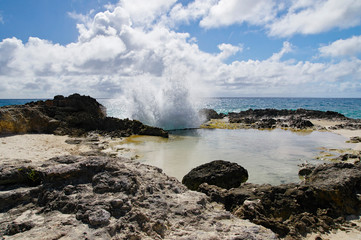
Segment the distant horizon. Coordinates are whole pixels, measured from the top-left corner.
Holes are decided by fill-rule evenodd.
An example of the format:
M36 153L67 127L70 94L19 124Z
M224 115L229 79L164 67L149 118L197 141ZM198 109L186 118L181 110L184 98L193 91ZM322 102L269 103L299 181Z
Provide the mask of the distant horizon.
M361 99L361 97L288 97L280 96L282 97L264 96L255 96L235 97L229 96L231 97L200 97L201 99L204 98L204 99L211 98L221 98L225 99L240 98L288 98L301 99L305 98L312 99ZM55 96L48 98L0 98L0 100L52 100ZM91 96L92 95L80 94L82 95L89 96L95 99L116 99L118 98L113 98L99 97L99 98ZM67 97L69 95L64 95L64 97Z

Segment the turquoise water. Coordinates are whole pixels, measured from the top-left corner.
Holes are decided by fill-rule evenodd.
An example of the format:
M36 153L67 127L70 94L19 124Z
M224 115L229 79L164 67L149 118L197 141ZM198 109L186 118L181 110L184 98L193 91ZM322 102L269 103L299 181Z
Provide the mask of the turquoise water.
M301 108L325 111L333 111L341 113L348 117L353 118L361 119L361 98L206 98L194 104L197 109L206 108L211 108L215 110L219 113L238 112L243 110L254 109L274 108L277 109L296 109ZM121 118L129 116L124 116L124 107L121 102L114 101L111 99L96 99L107 108L108 115ZM11 105L18 105L33 101L42 100L44 99L0 99L0 106Z
M199 105L201 107L214 109L219 113L238 112L250 109L264 109L268 108L281 109L296 109L301 108L313 110L328 111L333 111L341 113L348 117L360 119L361 117L361 98L207 98L202 101Z

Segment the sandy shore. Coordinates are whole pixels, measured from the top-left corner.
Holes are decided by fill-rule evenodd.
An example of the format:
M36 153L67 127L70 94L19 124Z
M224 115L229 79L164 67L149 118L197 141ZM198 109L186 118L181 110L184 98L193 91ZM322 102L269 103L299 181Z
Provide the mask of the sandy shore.
M84 145L79 145L67 144L65 141L70 138L66 136L60 136L49 134L23 134L25 135L20 135L4 136L0 137L0 148L1 158L4 160L11 161L19 159L29 160L34 163L40 163L49 159L56 156L73 154L74 155L91 150L90 146Z
M361 130L356 130L340 129L336 130L328 129L331 127L337 125L345 123L343 122L334 121L324 120L311 120L311 121L314 125L326 128L329 131L343 136L349 139L349 138L354 137L361 137ZM361 143L355 143L353 149L353 150L360 151L361 151Z

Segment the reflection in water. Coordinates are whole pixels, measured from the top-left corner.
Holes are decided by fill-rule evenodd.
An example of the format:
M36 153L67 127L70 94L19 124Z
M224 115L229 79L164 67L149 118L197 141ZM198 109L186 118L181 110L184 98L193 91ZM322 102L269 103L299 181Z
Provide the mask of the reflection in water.
M219 159L235 162L247 169L249 173L249 178L248 182L277 184L293 182L298 182L298 164L307 162L312 163L322 163L322 161L315 159L320 147L324 147L328 148L333 147L342 148L351 146L345 143L345 138L336 134L325 132L310 132L301 134L293 132L278 129L270 131L251 130L198 129L196 130L185 130L172 132L169 139L165 139L157 137L137 136L130 137L123 141L123 146L134 149L135 153L140 156L138 160L143 163L153 165L162 168L165 173L181 180L185 174L195 167L208 162Z

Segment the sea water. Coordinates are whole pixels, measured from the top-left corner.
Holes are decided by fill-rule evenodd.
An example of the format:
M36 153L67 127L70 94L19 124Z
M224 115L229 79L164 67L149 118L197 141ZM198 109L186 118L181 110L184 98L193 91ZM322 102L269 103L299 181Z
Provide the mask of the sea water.
M324 111L334 111L343 114L347 117L358 119L361 119L361 98L259 98L261 97L245 98L240 97L238 98L204 98L195 100L193 107L197 110L204 108L210 108L215 110L219 113L237 112L252 109L263 109L267 108L284 109L296 109L300 108ZM128 111L123 101L119 99L96 99L107 108L107 113L109 116L121 118L131 118L131 116L126 114L130 111ZM19 105L38 100L46 100L44 99L0 99L0 106L13 105Z
M268 108L281 109L293 109L293 110L301 108L313 110L328 111L333 111L341 113L350 118L361 119L361 98L262 98L258 97L250 98L203 98L194 100L193 107L197 110L204 108L208 108L213 109L219 113L239 112L250 109L264 109ZM130 117L127 113L124 102L123 102L118 99L99 99L100 103L107 107L107 114L114 117L125 118Z
M133 150L138 157L138 161L161 168L167 174L180 180L193 168L213 160L225 160L238 163L248 170L249 176L248 182L261 184L266 183L275 185L284 183L297 182L301 181L298 175L299 165L306 163L317 164L325 162L316 158L322 149L327 148L348 148L353 146L353 144L345 143L346 138L339 135L328 132L319 132L315 131L303 132L295 132L278 129L272 130L237 129L238 130L216 129L196 129L194 130L183 130L171 132L170 138L166 139L158 137L140 136L133 136L122 141L122 146Z

